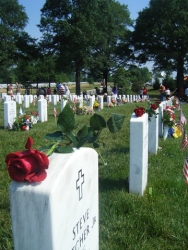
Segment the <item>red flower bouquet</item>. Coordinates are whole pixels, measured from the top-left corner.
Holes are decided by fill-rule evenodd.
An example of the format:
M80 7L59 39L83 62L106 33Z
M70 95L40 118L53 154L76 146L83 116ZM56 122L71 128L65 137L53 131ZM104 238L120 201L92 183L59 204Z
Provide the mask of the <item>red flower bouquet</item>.
M141 117L145 112L146 114L146 111L144 107L139 107L135 109L134 112L137 117Z

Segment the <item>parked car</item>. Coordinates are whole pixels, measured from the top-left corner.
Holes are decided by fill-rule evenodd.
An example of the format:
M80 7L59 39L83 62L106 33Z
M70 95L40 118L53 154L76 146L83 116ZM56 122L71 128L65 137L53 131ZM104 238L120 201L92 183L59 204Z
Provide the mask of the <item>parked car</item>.
M146 82L145 85L147 87L152 87L153 85L153 83L151 82Z

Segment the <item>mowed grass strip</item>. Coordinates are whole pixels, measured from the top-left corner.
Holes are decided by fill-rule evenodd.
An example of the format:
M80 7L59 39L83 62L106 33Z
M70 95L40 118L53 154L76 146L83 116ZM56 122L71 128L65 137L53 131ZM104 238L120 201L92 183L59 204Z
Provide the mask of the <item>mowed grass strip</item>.
M147 103L134 103L110 108L105 107L98 113L108 119L112 113L119 113L125 115L125 121L122 129L116 134L109 133L107 129L102 132L100 140L105 143L105 147L101 147L97 150L99 153L99 206L100 218L99 216L100 229L99 233L100 239L100 250L124 250L128 249L133 250L149 250L153 249L162 250L186 250L188 246L188 187L185 182L182 171L185 158L187 154L188 150L182 151L181 146L182 137L177 139L169 138L165 141L161 138L159 140L160 149L157 155L149 154L148 165L148 184L144 196L140 197L128 192L128 184L127 179L129 171L130 117L137 105L147 107ZM55 131L57 128L55 119L53 115L53 105L48 106L48 122L35 124L32 129L28 131L9 131L3 128L3 101L0 105L0 154L1 158L0 165L0 250L13 250L13 244L10 215L9 190L9 186L11 182L6 169L5 158L8 153L20 150L24 150L24 146L28 136L34 137L34 147L38 148L49 143L43 138L47 133ZM77 129L81 128L84 124L89 125L89 115L75 115ZM188 118L188 104L182 104L181 106L185 116ZM28 114L32 111L37 111L37 106L26 109ZM159 93L153 91L154 101ZM56 108L58 113L60 113L60 105L58 104Z

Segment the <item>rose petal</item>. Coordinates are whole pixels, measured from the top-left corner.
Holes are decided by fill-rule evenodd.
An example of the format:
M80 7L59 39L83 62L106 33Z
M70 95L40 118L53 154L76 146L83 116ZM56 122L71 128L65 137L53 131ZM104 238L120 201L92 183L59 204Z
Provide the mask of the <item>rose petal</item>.
M25 145L26 150L27 149L30 149L34 143L33 139L31 138L33 137L28 137L27 141Z
M45 170L42 171L38 172L40 173L36 173L32 175L29 175L24 179L30 182L40 182L44 180L46 178L47 174Z
M37 150L35 150L31 149L33 153L34 150L35 154L34 152L33 155L37 160L40 165L43 169L47 169L49 164L49 160L47 156L43 153Z

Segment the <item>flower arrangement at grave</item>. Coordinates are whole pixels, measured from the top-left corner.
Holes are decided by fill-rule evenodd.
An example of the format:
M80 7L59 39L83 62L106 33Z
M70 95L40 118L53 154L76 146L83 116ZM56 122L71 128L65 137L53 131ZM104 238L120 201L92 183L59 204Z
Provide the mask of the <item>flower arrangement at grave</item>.
M146 111L144 107L136 107L138 108L134 109L134 114L135 112L136 117L141 117L144 113L145 115Z
M38 112L35 114L32 110L31 115L25 114L21 114L16 118L15 119L14 123L13 123L11 128L9 128L9 129L17 131L26 131L32 128L33 125L37 123L39 119L38 114Z
M75 103L69 102L69 104L72 109L74 114L81 115L90 115L94 114L94 111L92 107L86 106L80 106L80 103Z
M171 112L169 109L165 109L163 113L163 116L162 121L164 126L173 127L175 124L175 120L176 118L172 110Z
M106 144L100 140L101 133L104 129L108 129L110 133L117 133L122 127L125 117L120 114L114 114L106 121L101 115L95 114L90 118L89 122L89 126L85 125L76 132L76 129L75 115L68 102L60 114L59 114L57 122L58 130L45 136L45 139L52 142L48 145L43 147L38 150L31 148L35 141L29 136L25 146L26 150L9 153L6 157L5 161L7 165L7 169L9 173L10 179L20 182L26 181L31 182L40 182L44 180L47 176L46 169L48 168L49 162L48 156L55 152L56 153L73 153L75 149L79 149L81 147L86 143L91 145L95 149L101 146Z
M93 106L94 109L98 110L100 107L100 106L99 102L95 100Z
M111 102L107 104L109 105L108 106L109 108L113 108L114 106L115 105Z
M178 138L182 136L182 132L178 126L176 125L172 127L173 131L172 132L172 137L174 138Z
M117 104L117 100L116 99L112 99L111 102L115 107Z
M125 104L128 102L127 99L123 98L122 99L122 103Z
M148 102L148 108L146 109L146 113L148 113L148 120L151 121L151 117L153 117L153 115L156 119L158 114L157 112L158 106L158 105L154 103L152 104L149 100Z

